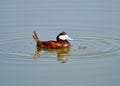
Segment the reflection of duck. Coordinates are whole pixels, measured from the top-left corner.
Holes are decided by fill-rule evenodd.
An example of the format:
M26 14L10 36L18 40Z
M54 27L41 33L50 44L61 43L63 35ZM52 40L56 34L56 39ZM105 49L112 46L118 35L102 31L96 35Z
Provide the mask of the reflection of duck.
M43 41L39 40L38 36L37 36L36 32L33 32L33 37L35 40L38 47L46 49L59 49L66 48L70 48L70 42L69 44L68 40L73 40L64 32L62 32L56 37L57 41Z
M61 62L62 63L66 63L67 59L67 56L70 50L70 48L56 49L47 49L39 47L37 47L35 54L34 59L37 60L39 56L41 51L46 51L50 53L57 53L57 60Z

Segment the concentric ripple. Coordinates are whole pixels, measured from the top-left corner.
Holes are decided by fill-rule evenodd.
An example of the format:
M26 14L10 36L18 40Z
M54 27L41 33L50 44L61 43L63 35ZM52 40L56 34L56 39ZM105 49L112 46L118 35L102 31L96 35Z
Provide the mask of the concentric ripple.
M92 57L90 58L100 56L112 55L115 55L120 54L120 44L119 46L120 42L120 39L105 37L84 37L82 38L77 38L73 41L76 41L72 44L74 44L73 47L72 51L71 51L70 55L72 59L81 58L86 58L90 57L88 58Z
M75 38L72 42L71 40L72 47L67 57L67 59L73 59L90 58L88 59L95 57L93 58L98 57L102 57L106 56L119 55L120 53L120 39L105 37L82 37L80 38ZM9 59L13 61L13 60L22 61L34 61L33 59L37 60L34 57L34 56L36 49L34 40L31 39L33 38L14 38L16 39L2 40L0 42L0 54L3 55L7 55L1 59L5 59L7 60ZM56 53L47 53L46 55L46 52L41 52L41 55L39 57L40 60L45 61L45 60L48 61L55 61L57 56ZM50 58L51 57L53 58Z

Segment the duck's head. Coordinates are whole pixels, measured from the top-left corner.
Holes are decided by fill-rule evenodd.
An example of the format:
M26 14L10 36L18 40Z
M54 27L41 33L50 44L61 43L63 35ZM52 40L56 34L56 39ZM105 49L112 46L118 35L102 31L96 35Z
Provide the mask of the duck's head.
M62 40L71 40L73 39L69 37L65 32L61 32L57 37L56 40L57 38L57 42L58 42Z

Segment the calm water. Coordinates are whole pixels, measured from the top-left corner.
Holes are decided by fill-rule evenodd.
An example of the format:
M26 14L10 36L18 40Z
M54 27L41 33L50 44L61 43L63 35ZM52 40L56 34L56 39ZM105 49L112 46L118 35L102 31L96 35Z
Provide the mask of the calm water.
M115 85L120 86L120 67L119 69L120 61L120 19L120 0L18 0L2 0L0 3L0 86L34 86L32 85L39 86L111 86ZM58 57L57 52L50 51L50 52L46 51L42 51L39 55L35 55L36 50L35 43L31 35L34 30L38 33L40 40L55 40L57 35L62 31L67 32L74 40L70 41L72 46L67 56L63 57Z

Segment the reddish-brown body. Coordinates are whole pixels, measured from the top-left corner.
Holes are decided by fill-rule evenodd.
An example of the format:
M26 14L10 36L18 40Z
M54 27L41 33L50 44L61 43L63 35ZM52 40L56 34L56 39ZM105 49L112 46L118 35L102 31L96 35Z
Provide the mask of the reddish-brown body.
M69 48L70 47L70 43L66 40L62 41L62 40L58 42L54 41L47 41L43 42L39 40L37 42L37 46L43 48L57 49L64 48Z

